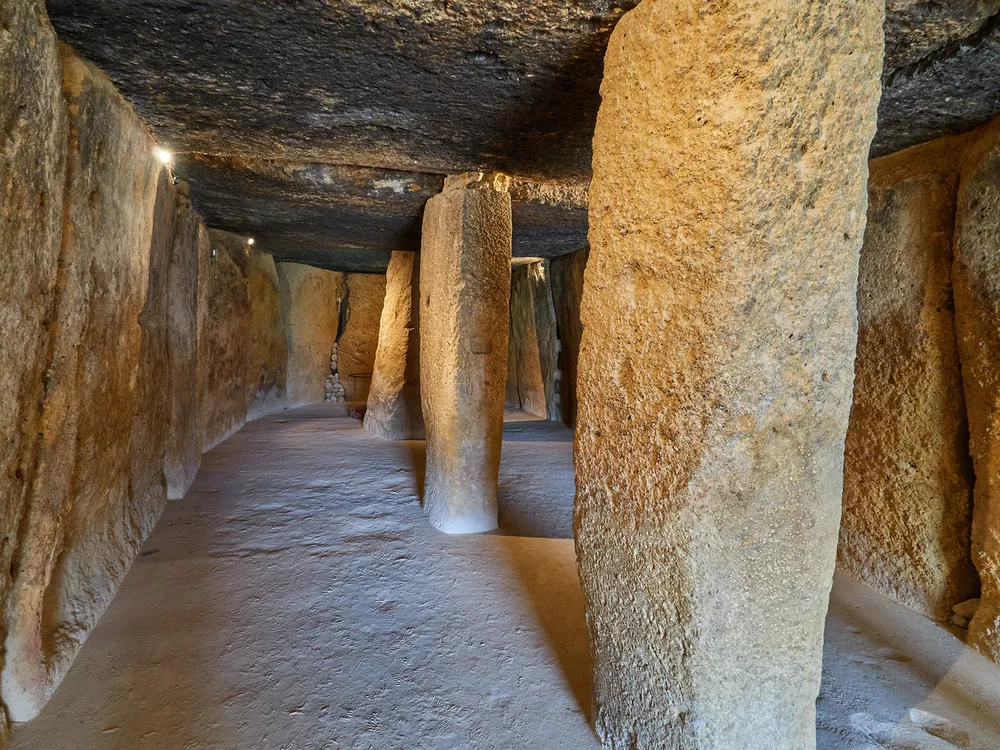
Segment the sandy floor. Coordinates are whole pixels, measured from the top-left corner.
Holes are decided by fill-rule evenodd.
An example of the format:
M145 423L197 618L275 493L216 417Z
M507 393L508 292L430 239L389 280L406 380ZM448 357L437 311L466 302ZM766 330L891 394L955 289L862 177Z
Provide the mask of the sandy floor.
M501 475L501 534L460 537L442 536L424 521L419 505L423 443L389 443L367 435L353 419L334 417L330 407L309 407L256 421L206 455L199 478L186 499L171 505L69 675L39 719L13 730L14 750L270 749L584 749L598 746L587 724L590 699L589 667L582 599L575 571L571 534L572 480L571 433L557 424L519 421L507 424ZM825 679L819 704L819 748L1000 748L1000 672L944 630L851 581L837 580L828 626Z

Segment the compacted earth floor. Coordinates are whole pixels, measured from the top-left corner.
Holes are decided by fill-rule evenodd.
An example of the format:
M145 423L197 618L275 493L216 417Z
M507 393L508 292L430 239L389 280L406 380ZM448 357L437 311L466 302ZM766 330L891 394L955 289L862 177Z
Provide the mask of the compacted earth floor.
M252 423L205 456L197 481L185 499L171 504L68 676L39 718L12 731L14 750L331 749L597 748L588 720L591 694L583 600L575 569L571 524L573 493L572 432L555 423L510 419L505 428L500 492L501 528L497 534L444 536L425 522L420 506L424 457L423 442L383 442L328 405L281 412ZM953 634L851 580L837 578L828 619L822 694L817 704L819 748L1000 748L1000 671L963 645Z

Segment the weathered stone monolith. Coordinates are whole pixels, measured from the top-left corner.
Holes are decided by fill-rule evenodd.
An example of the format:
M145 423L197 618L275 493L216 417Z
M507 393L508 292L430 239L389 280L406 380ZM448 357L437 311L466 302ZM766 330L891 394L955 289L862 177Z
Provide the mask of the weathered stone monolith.
M207 451L245 425L247 411L246 371L248 366L251 309L247 283L250 249L243 237L216 230L210 230L211 251L209 264L200 278L199 341L199 389L202 450Z
M282 316L286 334L288 357L286 385L286 404L291 407L324 402L324 383L331 371L331 352L337 336L339 315L338 294L343 278L343 274L294 263L277 263L277 269L280 286Z
M200 303L200 277L209 270L211 245L207 229L199 216L191 209L187 184L180 182L177 186L176 220L168 274L168 325L167 366L170 372L169 407L169 428L164 465L169 500L184 497L196 475L201 461L200 385L198 339L198 314Z
M347 306L343 316L345 324L338 340L338 368L340 380L344 387L347 402L361 407L366 403L373 373L386 285L386 277L380 274L350 273L345 275L346 285L346 295L340 304Z
M524 412L547 419L558 420L560 416L556 395L555 374L557 367L557 336L555 314L548 279L548 263L536 262L519 265L512 269L510 309L510 345L514 350L507 355L514 361L518 407ZM510 387L508 383L507 401L511 400Z
M981 580L981 605L969 625L968 643L995 662L1000 663L1000 257L997 240L1000 235L1000 122L995 122L963 154L956 215L953 277L956 326L970 433L970 446L975 472L972 555Z
M881 65L883 4L877 0L770 0L698 5L645 0L621 19L610 40L595 138L590 205L590 254L583 293L576 464L575 537L594 662L595 730L607 748L739 748L743 750L804 750L815 746L815 701L819 691L824 623L835 560L856 338L856 281L865 220L868 148L875 131Z
M36 461L27 513L21 525L18 555L12 566L13 584L7 604L6 656L2 674L2 697L13 721L33 719L63 677L81 645L111 599L160 507L131 499L130 488L132 418L137 410L141 333L138 318L145 301L157 176L161 167L152 157L153 144L145 127L103 74L62 46L63 94L70 113L64 222L58 291L50 329L52 337L43 386Z
M977 595L979 584L970 556L972 476L967 423L955 330L951 279L954 218L961 142L949 137L871 162L868 217L861 257L858 297L859 329L853 405L846 443L843 506L838 562L841 570L931 618L950 619L953 606Z
M447 179L442 193L428 201L424 215L420 264L420 384L427 443L427 458L424 509L434 527L449 533L474 533L497 527L496 495L501 445L509 327L511 236L511 204L505 175L476 173Z
M39 410L49 358L50 339L46 324L54 309L62 229L68 128L62 97L62 73L55 34L44 18L44 7L30 0L16 0L4 3L4 27L0 44L0 66L4 82L0 87L0 205L0 367L0 539L0 571L10 571L19 549L17 540L34 471L33 453L39 426ZM5 603L12 582L10 575L0 575L0 604ZM0 708L0 747L7 720ZM0 638L4 637L4 620L0 616Z
M377 435L390 440L423 439L424 429L419 384L420 377L419 356L419 253L398 251L393 253L387 270L385 298L381 316L374 370L364 421L365 428Z
M284 408L288 352L286 337L282 319L278 276L272 256L255 248L251 248L248 259L247 287L250 303L250 318L246 375L247 421Z
M583 288L584 273L589 255L589 245L577 251L554 258L549 262L552 293L561 344L560 371L560 404L562 419L569 427L575 427L577 419L577 376L582 327L580 320L580 310Z

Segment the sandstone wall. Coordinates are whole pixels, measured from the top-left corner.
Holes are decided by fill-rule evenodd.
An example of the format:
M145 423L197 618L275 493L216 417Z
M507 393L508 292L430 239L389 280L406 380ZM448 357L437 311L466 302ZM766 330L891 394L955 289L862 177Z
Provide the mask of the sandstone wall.
M247 421L283 408L285 404L286 375L288 352L286 337L282 319L278 275L272 255L251 248L249 253L247 283L250 306L250 317L248 338L246 382L247 404Z
M589 255L589 247L552 259L549 263L552 294L561 345L561 351L558 366L561 373L560 384L560 400L561 418L569 427L575 427L577 418L577 375L582 326L580 319L580 309L584 280L584 273Z
M952 244L961 142L951 137L871 162L867 227L861 257L858 296L859 328L853 405L845 452L843 514L837 563L843 571L927 616L948 619L954 605L976 595L980 585L970 557L972 473L969 455L968 430L956 338L951 284Z
M856 339L856 282L865 218L868 149L875 131L882 53L883 3L768 0L690 6L645 0L619 20L608 46L596 132L590 202L590 254L584 283L575 463L577 489L574 531L594 663L595 730L606 748L720 748L804 750L815 746L815 703L820 683L824 625L835 560Z
M514 376L514 386L507 384L507 402L529 414L552 420L560 419L559 405L556 398L555 372L557 368L557 337L555 313L549 284L547 263L530 263L513 268L511 282L508 378Z
M1000 254L997 250L997 238L1000 234L1000 124L1000 119L981 132L963 154L956 216L953 276L957 333L970 431L970 448L975 470L974 508L972 538L973 561L981 578L982 604L970 623L968 642L993 661L1000 663Z
M338 340L338 368L348 402L366 403L373 373L386 286L386 276L378 274L367 274L351 273L345 275L347 292L342 304L346 305L345 326ZM355 374L369 376L365 378L353 378Z
M419 385L420 372L419 361L419 253L397 251L392 254L386 276L386 290L380 325L373 377L364 420L364 428L386 439L423 439L424 431Z
M288 354L286 390L286 404L290 407L324 402L324 381L330 374L331 352L337 336L339 317L339 294L344 275L295 263L278 263L276 269L279 277L281 310Z

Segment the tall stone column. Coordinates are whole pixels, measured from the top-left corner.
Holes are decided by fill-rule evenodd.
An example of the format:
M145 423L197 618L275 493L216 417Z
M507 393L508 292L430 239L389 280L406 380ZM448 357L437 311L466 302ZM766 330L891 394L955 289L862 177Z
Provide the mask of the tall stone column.
M970 448L975 470L974 503L972 530L972 557L981 579L981 605L969 626L968 643L995 662L1000 663L1000 257L997 252L997 237L1000 230L1000 125L995 124L963 154L956 215L953 276L956 326L970 432Z
M432 525L447 533L475 533L497 527L496 493L500 458L507 359L512 224L508 177L497 174L472 173L447 179L442 193L429 200L424 213L420 265L420 384L427 443L427 459L424 508Z
M382 311L372 380L364 422L364 427L375 434L390 440L423 439L424 431L419 384L420 376L419 353L419 257L416 253L398 251L392 253L386 276L386 291Z
M804 750L815 746L815 700L819 690L824 623L834 568L857 329L856 284L865 219L868 148L875 131L882 53L883 4L877 0L751 0L747 3L690 5L646 0L621 19L610 40L595 138L590 207L590 254L583 291L576 463L575 538L594 660L595 730L606 748L720 748Z

